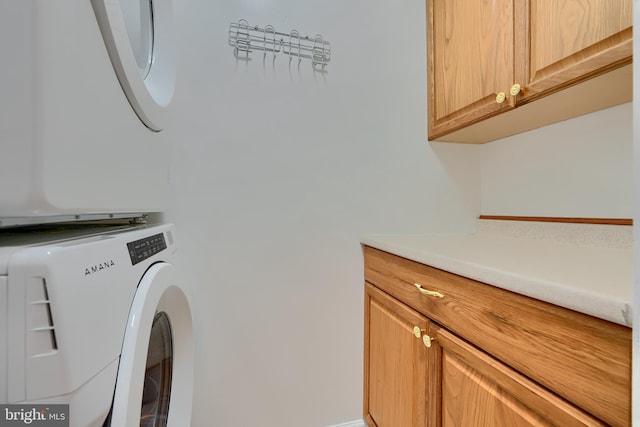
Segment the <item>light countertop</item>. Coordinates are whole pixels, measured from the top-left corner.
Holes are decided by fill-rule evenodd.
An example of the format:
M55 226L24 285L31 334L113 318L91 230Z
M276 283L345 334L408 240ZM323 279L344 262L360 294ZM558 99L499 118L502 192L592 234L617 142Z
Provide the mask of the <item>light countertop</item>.
M623 325L632 326L633 275L633 261L631 227L625 226L541 223L531 223L507 221L479 220L477 233L467 235L369 235L362 238L361 243L393 254L492 285Z

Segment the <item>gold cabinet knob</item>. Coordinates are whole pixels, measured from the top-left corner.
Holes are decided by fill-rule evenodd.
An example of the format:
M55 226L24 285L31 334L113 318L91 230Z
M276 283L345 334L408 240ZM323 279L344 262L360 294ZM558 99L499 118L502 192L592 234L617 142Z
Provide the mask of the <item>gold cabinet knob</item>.
M520 84L515 84L511 87L510 92L510 94L513 96L515 96L519 94L521 90L521 88Z
M506 97L505 93L503 92L499 92L496 96L496 102L499 104L505 101Z
M432 342L437 338L433 338L426 334L422 336L422 338L423 342L426 347L429 348L432 346Z
M416 338L420 338L422 334L423 330L418 326L414 326L413 331L413 333Z

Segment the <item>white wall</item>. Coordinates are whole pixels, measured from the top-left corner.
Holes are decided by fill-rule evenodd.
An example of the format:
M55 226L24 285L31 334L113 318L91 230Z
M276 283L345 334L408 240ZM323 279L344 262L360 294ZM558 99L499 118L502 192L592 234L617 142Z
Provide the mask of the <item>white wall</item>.
M471 231L479 208L476 149L426 143L425 2L410 0L393 1L287 0L226 2L186 0L175 3L181 38L179 80L176 96L176 121L172 131L176 142L172 178L175 198L166 218L176 223L181 245L180 265L186 275L194 303L198 351L193 426L323 427L362 418L363 265L359 237L366 233L403 233ZM280 55L274 63L255 52L249 62L237 61L227 43L228 25L242 17L257 25L270 24L283 33L294 29L312 36L320 32L332 44L332 58L325 75L314 73L308 61L299 66Z
M575 217L632 218L633 172L632 143L632 103L625 104L487 144L483 147L481 212L488 215L509 215Z
M579 119L511 138L511 144L499 142L482 146L426 143L425 5L423 1L343 0L239 0L235 2L184 0L176 3L180 35L180 64L173 135L176 141L172 175L174 200L165 218L176 223L182 248L180 260L194 303L198 355L193 426L324 427L361 418L363 305L361 235L367 233L471 232L482 205L494 213L532 214L531 206L542 209L535 214L592 216L629 216L626 184L613 195L598 191L598 197L608 197L604 215L600 199L583 197L592 190L594 162L602 155L604 138ZM325 74L314 73L307 61L298 66L280 55L274 63L255 52L249 62L236 60L227 41L229 23L243 18L256 25L271 24L284 33L294 29L311 36L320 33L332 44L332 59ZM614 161L626 161L629 131L624 129L606 133L606 140L615 147ZM530 192L511 192L512 202L502 200L501 178L516 177ZM565 194L581 194L579 198L543 197L531 205L528 194L559 185ZM529 167L529 161L553 160L560 152L562 156L539 183L540 169ZM630 170L607 166L604 182L626 181ZM628 107L621 107L621 114L599 113L594 118L628 122ZM575 163L568 154L587 149L587 163ZM567 167L576 175L569 183L557 173ZM542 157L528 158L534 144L540 144Z

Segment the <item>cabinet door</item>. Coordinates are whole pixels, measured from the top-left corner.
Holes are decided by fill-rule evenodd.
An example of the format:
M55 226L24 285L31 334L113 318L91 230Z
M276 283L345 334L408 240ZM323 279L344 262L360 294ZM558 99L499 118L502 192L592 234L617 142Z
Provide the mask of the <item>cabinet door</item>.
M431 351L436 353L432 357L436 366L434 376L440 377L431 386L430 393L441 393L439 402L431 401L430 413L439 413L437 418L430 425L448 427L524 427L555 426L560 427L583 426L602 426L606 425L563 400L490 356L467 343L443 328L433 327L432 335L436 337Z
M514 99L508 95L514 79L514 5L512 0L495 2L455 0L432 0L427 2L427 21L428 93L429 139L436 138L457 129L514 107ZM496 97L499 92L507 93L505 101L501 103L496 102Z
M427 349L419 338L414 335L414 327L425 331L428 327L427 319L408 307L368 284L365 284L365 334L364 415L370 427L426 427L427 378Z
M529 0L529 15L524 24L529 26L529 37L524 47L516 46L516 57L523 49L528 56L523 60L528 64L524 69L526 74L517 76L524 90L518 102L526 101L563 88L602 72L631 62L632 52L632 0Z

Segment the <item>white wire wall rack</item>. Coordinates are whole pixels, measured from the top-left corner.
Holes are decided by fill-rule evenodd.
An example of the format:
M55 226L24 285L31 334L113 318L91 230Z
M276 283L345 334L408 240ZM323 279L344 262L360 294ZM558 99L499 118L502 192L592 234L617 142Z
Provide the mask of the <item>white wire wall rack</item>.
M263 28L249 25L248 20L242 19L237 22L232 22L229 27L229 36L228 41L230 46L234 47L234 53L237 57L241 53L248 54L253 51L271 52L274 56L279 53L287 54L290 58L307 59L312 61L313 67L324 67L329 63L331 56L331 45L319 33L312 38L308 36L301 36L298 31L294 30L287 34L275 31L273 25L268 25Z

